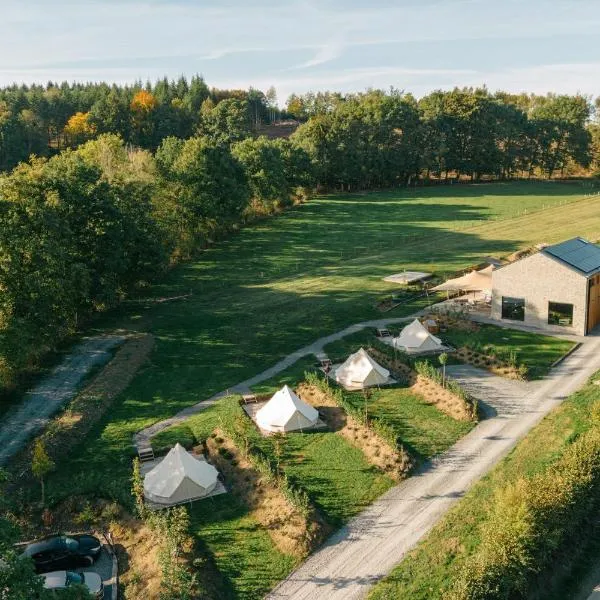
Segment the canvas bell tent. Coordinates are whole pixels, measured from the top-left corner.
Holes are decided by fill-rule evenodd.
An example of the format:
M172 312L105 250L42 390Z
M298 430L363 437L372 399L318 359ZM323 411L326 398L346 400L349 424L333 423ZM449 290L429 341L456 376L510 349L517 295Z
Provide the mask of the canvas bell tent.
M390 383L390 375L389 371L374 361L364 349L360 348L356 353L350 355L346 361L338 367L335 373L335 380L347 389L360 389L380 385L384 385Z
M256 422L261 429L272 432L285 432L310 428L316 424L319 418L319 414L317 410L302 400L286 385L275 393L267 403L256 412Z
M392 343L393 347L408 353L433 352L443 350L443 344L441 340L432 334L422 325L417 318L401 331L398 337L393 338Z
M202 459L197 459L185 450L178 442L159 464L146 474L144 481L144 494L146 499L152 502L169 506L201 498L213 491L217 484L218 472L216 468Z

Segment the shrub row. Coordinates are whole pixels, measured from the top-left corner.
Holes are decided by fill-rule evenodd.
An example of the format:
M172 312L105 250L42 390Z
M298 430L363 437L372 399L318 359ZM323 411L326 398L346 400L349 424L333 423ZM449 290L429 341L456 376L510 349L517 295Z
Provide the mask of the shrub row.
M447 378L445 380L439 370L430 362L426 360L418 360L413 362L413 368L418 374L431 380L438 384L443 386L455 395L472 405L472 400L468 393L454 380Z
M378 340L374 340L373 347L379 352L386 356L391 361L396 359L411 368L421 376L431 380L445 388L464 402L467 413L473 421L477 419L477 401L472 397L454 380L447 378L444 381L441 373L428 359L417 359L404 352L395 350ZM409 383L404 375L395 372L393 375L401 385L407 385Z
M564 555L570 558L577 553L581 532L591 527L600 505L600 406L592 412L592 427L573 442L556 462L540 473L530 478L522 478L498 491L490 507L489 517L480 527L479 536L482 542L460 570L456 582L448 596L449 600L468 600L528 598L535 594L536 588L544 579L540 574L550 573L556 564L563 564Z
M330 387L328 379L320 377L315 373L306 372L304 378L308 384L313 385L332 398L334 402L346 412L350 416L362 425L373 429L378 435L395 449L401 446L401 441L391 426L376 417L367 417L363 411L357 408L341 388Z
M278 465L255 441L253 428L240 405L235 403L230 413L220 419L220 428L232 441L242 454L265 479L269 483L275 485L289 502L293 506L300 511L303 516L308 517L311 511L310 500L305 491L295 486L285 474L281 473Z

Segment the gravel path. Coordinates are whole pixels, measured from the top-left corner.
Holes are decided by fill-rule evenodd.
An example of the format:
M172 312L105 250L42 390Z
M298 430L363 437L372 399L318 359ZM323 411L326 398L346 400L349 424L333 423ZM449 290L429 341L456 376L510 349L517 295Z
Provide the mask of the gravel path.
M245 394L250 392L251 387L272 377L290 367L304 356L315 355L323 350L324 346L368 327L379 328L412 320L421 313L416 313L411 316L367 321L355 324L333 334L320 338L311 344L295 351L284 358L273 366L258 374L236 385L194 405L184 409L172 417L156 423L149 427L136 433L134 437L134 445L138 448L149 447L151 438L161 431L167 428L182 422L191 416L203 411L221 398L233 393Z
M482 476L507 454L522 437L551 410L584 384L589 377L600 368L600 337L587 337L581 348L562 363L543 381L524 383L512 382L468 366L447 366L447 372L478 397L489 417L440 457L403 483L390 490L335 534L313 555L267 596L269 600L291 599L296 600L350 600L364 597L372 585L385 576L454 503Z
M112 349L125 340L123 336L100 336L86 339L75 347L70 355L47 377L31 391L27 393L19 407L5 415L0 426L0 465L4 464L16 453L24 447L27 442L47 424L53 414L63 405L74 397L82 381L93 367L102 365L110 360Z

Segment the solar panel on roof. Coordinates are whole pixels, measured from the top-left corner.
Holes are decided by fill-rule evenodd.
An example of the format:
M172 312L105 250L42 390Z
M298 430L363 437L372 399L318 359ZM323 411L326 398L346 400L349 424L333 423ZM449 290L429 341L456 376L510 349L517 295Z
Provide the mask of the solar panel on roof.
M575 238L553 246L546 247L544 251L584 273L588 274L600 269L600 248L597 246L579 238Z

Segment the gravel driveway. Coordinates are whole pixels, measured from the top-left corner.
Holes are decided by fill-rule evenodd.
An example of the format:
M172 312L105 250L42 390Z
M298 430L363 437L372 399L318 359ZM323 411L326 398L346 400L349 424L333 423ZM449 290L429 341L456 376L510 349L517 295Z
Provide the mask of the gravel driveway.
M123 336L101 336L89 338L77 345L58 367L31 391L25 394L21 404L3 417L0 426L0 466L4 464L47 424L53 414L63 405L74 397L81 383L93 367L102 365L109 361L112 355L110 351L125 340Z
M459 381L479 399L488 417L447 452L407 480L389 491L335 534L313 555L268 595L268 599L318 600L348 600L365 597L372 585L385 576L454 503L482 476L507 454L522 437L552 409L580 387L600 366L600 338L589 336L580 349L562 363L543 381L526 383L509 381L469 366L448 366L447 373Z
M78 572L97 572L101 577L104 584L104 600L111 600L113 591L112 587L116 582L112 582L112 557L108 552L104 546L103 549L98 559L93 566L77 569Z

